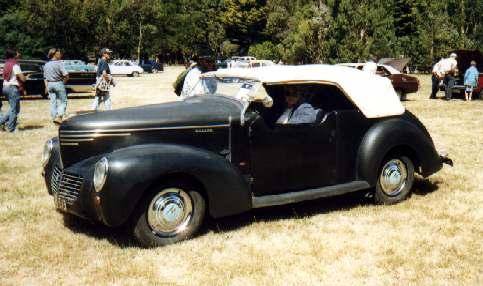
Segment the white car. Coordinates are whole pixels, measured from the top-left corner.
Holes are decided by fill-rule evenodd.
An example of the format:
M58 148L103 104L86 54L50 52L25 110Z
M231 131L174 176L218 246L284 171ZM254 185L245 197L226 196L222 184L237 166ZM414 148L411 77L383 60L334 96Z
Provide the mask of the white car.
M130 61L126 60L119 60L111 63L109 65L110 70L112 75L124 75L137 77L141 75L144 71L141 67Z

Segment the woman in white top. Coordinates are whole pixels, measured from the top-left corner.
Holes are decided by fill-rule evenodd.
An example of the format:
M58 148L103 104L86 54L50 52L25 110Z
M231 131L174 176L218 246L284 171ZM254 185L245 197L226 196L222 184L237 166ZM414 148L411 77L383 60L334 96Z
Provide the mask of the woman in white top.
M25 81L25 77L22 73L20 67L17 63L17 59L18 59L20 55L16 50L10 49L5 50L5 63L3 73L3 87L2 92L3 96L7 98L9 103L9 108L8 112L3 115L0 115L0 127L4 127L7 131L12 132L16 131L17 122L17 118L20 111L20 95L23 90L23 84Z

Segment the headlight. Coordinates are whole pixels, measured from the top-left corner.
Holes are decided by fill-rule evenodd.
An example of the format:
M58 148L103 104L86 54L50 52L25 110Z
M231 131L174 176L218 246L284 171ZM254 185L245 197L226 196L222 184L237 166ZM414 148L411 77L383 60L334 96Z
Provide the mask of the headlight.
M105 183L107 177L108 171L108 167L109 165L108 160L105 156L98 161L95 165L93 180L94 187L96 192L100 192Z
M45 144L43 149L42 158L42 166L45 167L49 161L53 148L53 143L51 139L49 139Z

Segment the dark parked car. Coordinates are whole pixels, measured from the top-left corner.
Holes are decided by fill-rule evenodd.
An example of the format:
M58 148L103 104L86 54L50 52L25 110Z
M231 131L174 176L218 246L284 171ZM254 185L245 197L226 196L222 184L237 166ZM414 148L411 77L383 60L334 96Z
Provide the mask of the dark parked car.
M45 98L49 97L45 90L45 85L43 73L43 67L46 62L41 60L20 60L18 62L23 73L26 77L25 88L26 93L23 95L39 95ZM68 93L77 92L93 92L96 81L96 72L80 71L76 71L68 70L69 74L69 79L65 86ZM2 60L1 64L3 64Z
M163 65L152 60L148 60L140 63L140 65L143 69L146 72L151 73L155 73L164 71Z
M425 177L441 170L443 162L452 163L447 157L438 153L428 132L417 118L405 110L388 80L345 67L315 65L311 66L278 66L262 68L222 70L206 73L192 95L183 101L86 114L73 117L65 121L59 128L59 136L46 141L43 156L43 174L48 191L54 198L56 208L67 215L72 215L99 222L112 227L127 225L141 244L147 246L165 245L186 239L197 233L206 216L216 218L238 214L257 208L287 204L364 190L372 192L377 203L392 204L406 199L410 194L416 172ZM314 122L303 124L276 124L277 119L286 108L285 96L295 90L319 111Z
M397 94L401 100L406 100L408 94L417 92L419 88L419 81L416 77L405 74L401 72L393 67L389 65L377 64L377 74L383 77L389 78ZM344 63L339 65L341 65L356 68L362 70L364 66L364 63Z

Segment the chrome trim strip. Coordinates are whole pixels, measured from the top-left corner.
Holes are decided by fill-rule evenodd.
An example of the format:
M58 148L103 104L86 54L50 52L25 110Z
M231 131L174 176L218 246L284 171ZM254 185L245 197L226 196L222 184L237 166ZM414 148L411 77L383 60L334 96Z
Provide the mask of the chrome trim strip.
M61 138L63 144L65 141L65 143L72 142L81 142L90 141L94 141L94 139L93 138L77 139L67 139Z
M78 138L91 137L95 138L102 137L114 137L129 136L132 134L130 133L122 133L104 134L95 133L93 134L69 134L67 135L61 134L61 136L60 136L62 139L67 138Z
M165 130L188 129L192 129L215 128L219 128L228 127L231 125L228 123L226 124L207 125L201 126L183 126L161 127L142 128L124 129L104 129L82 130L60 130L59 132L60 134L67 133L108 133L125 132L148 131Z
M232 118L230 114L229 118L229 122L228 143L228 148L229 150L228 159L230 163L232 160L232 126L231 121L232 123Z
M62 143L61 141L60 145L71 146L77 146L80 144L78 143L66 143L68 142Z

